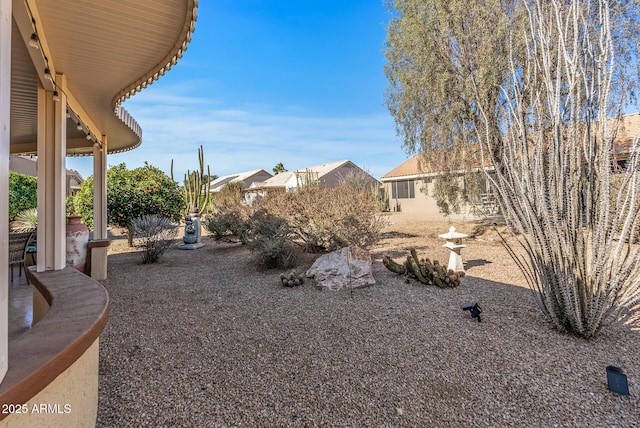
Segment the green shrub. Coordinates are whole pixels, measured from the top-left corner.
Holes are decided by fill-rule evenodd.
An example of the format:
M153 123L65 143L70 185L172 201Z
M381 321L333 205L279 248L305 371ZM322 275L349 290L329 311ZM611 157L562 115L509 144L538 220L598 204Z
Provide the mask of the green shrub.
M37 179L34 177L9 171L9 219L13 220L17 214L26 210L37 207Z
M129 228L133 219L152 214L170 218L174 221L181 221L185 202L183 193L177 184L161 170L145 162L144 166L129 171L124 163L110 167L107 173L107 220L110 225ZM84 222L89 228L93 228L93 176L91 176L81 184L81 188L74 198L73 205L76 213L82 216Z

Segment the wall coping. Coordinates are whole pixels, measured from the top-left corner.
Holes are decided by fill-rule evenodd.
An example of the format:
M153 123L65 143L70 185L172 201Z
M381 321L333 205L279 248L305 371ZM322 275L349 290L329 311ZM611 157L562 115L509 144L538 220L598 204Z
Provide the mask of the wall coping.
M8 345L8 370L0 386L0 404L24 404L46 387L57 377L75 363L98 338L105 327L109 311L109 297L105 288L98 282L74 269L69 267L56 271L36 272L32 266L27 273L32 283L51 306L43 318L28 331L9 340ZM0 421L9 414L0 414Z

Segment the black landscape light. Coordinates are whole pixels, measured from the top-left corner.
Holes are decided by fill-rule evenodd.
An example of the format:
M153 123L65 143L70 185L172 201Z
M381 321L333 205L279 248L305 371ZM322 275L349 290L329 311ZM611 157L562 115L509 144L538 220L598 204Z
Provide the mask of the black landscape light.
M478 304L478 303L473 304L471 303L466 303L461 305L460 304L460 308L465 311L470 311L472 318L477 318L478 322L481 322L481 319L480 315L482 312L482 310Z
M608 385L608 389L613 392L623 395L629 395L629 393L627 377L620 368L613 366L607 366L606 368Z

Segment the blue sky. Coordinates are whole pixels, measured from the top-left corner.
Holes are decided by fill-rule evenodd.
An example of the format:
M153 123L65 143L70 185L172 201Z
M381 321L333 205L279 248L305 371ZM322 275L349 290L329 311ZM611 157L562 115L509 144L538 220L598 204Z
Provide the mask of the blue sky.
M385 26L389 19L383 0L278 0L218 0L200 2L195 34L184 56L172 70L149 87L125 102L124 106L140 124L143 130L142 147L129 152L108 156L108 166L123 162L131 169L142 165L146 161L168 173L173 158L175 178L181 182L185 171L197 168L197 150L200 145L204 146L205 163L219 176L261 168L270 171L280 161L289 170L348 158L378 178L407 158L383 99L388 82L383 74ZM91 158L67 158L67 167L78 170L85 178L92 174Z

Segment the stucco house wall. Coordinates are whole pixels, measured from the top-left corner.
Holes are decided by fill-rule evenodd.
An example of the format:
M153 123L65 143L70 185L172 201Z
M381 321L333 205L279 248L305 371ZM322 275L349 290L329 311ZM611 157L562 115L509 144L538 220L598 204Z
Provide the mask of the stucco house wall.
M436 172L425 171L420 161L421 154L416 154L381 177L381 181L389 196L389 210L410 213L418 213L437 220L444 220L451 217L472 218L477 218L476 207L471 204L462 205L459 212L455 212L449 216L445 216L441 213L433 195L434 183L440 173ZM461 172L458 178L460 186L464 186L464 176Z

